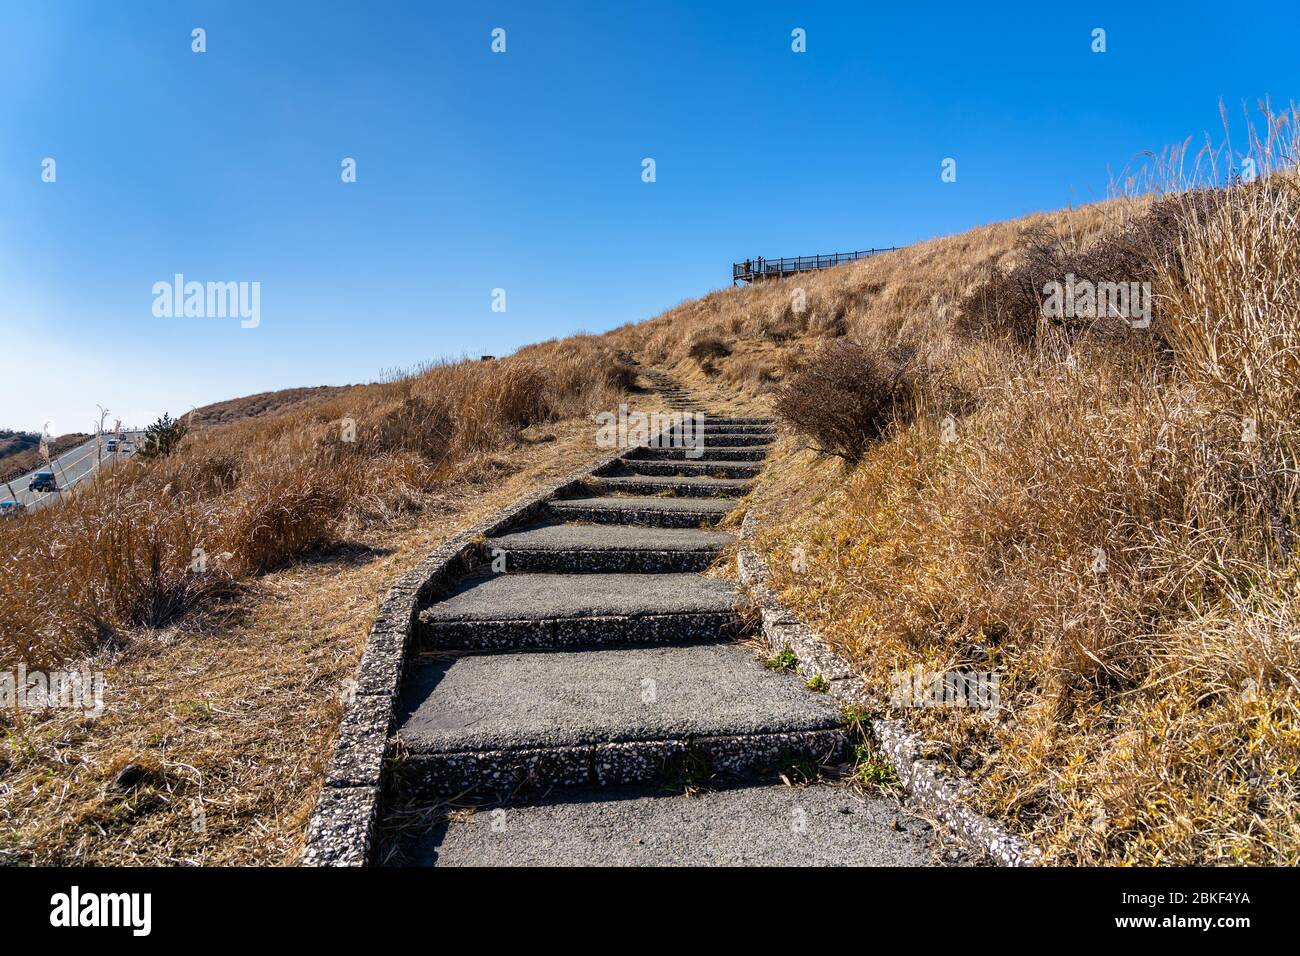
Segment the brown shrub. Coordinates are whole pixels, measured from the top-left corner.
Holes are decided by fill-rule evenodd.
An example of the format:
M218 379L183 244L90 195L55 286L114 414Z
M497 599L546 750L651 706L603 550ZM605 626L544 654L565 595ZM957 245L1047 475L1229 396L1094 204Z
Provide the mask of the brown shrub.
M800 323L791 315L786 315L783 310L778 316L763 318L758 321L756 329L760 337L775 344L781 344L799 335L802 330Z
M778 415L800 432L810 437L821 451L856 463L871 445L881 439L897 421L908 419L915 409L920 370L915 351L898 347L886 350L840 340L822 349L796 374L778 389L775 409Z
M447 455L457 431L450 412L444 403L428 399L412 397L381 416L372 429L372 440L366 444L350 443L355 450L369 454L410 452L436 464ZM347 443L340 442L340 446L346 448Z

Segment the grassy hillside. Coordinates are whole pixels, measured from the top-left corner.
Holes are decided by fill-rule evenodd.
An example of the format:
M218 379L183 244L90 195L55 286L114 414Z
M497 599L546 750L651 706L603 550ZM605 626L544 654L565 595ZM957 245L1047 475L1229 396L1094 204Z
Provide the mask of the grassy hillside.
M183 418L190 427L201 427L232 423L243 419L256 417L308 402L318 403L325 399L340 397L356 386L315 386L283 389L255 394L202 406L184 414Z
M1273 129L1282 138L1256 145L1258 165L1274 173L1252 184L1107 203L985 227L821 274L710 295L623 334L649 356L705 388L723 381L774 407L790 425L783 457L755 497L767 551L783 598L858 662L888 711L923 727L934 755L968 771L983 806L1065 863L1300 863L1300 644L1295 610L1300 483L1300 196L1291 116ZM1048 321L1042 314L1046 281L1066 276L1151 283L1155 306L1149 329L1109 320ZM890 700L896 677L916 668L927 674L994 672L1001 679L997 710L904 706Z
M342 692L355 667L377 604L393 581L461 527L592 458L590 413L618 405L632 371L605 342L580 337L528 347L506 360L437 365L379 384L316 394L269 413L193 430L170 458L125 462L55 508L0 525L0 668L23 662L32 670L74 665L106 672L105 713L91 720L74 710L0 714L8 746L0 748L0 861L132 863L292 863L342 710Z
M439 365L396 380L302 401L286 410L204 430L188 439L179 452L158 462L129 461L58 507L0 526L0 551L6 572L0 584L0 660L23 659L32 667L48 666L110 643L133 628L163 626L192 610L223 600L242 582L311 554L354 530L420 507L422 497L450 483L500 469L500 456L518 444L520 430L609 407L630 380L628 369L607 346L587 338L531 346L505 361Z

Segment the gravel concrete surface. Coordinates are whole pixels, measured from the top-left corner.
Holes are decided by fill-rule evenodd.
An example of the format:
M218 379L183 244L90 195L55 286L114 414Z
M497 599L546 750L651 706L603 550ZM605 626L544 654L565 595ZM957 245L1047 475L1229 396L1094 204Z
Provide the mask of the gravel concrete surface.
M623 475L600 477L600 483L614 490L624 486L636 486L679 487L695 489L724 489L730 491L743 492L751 486L753 480L745 479L718 478L707 476L660 476Z
M455 821L435 827L405 845L408 861L416 865L466 866L600 866L929 866L932 829L924 821L899 813L893 800L883 796L862 797L843 787L822 784L798 789L776 785L706 792L696 795L625 795L614 793L579 794L539 805L458 813Z
M829 696L809 692L797 677L764 669L748 646L733 644L696 645L586 651L475 655L419 664L408 677L397 733L403 744L416 752L443 752L574 745L600 742L764 733L839 727L839 708Z
M736 501L723 498L706 498L639 496L601 496L595 497L558 500L550 503L551 507L557 510L568 508L587 509L635 510L674 512L705 512L724 516L736 507Z
M734 542L735 536L729 533L694 529L668 529L651 527L546 522L490 539L487 547L515 548L525 550L545 550L688 551L717 551Z
M559 618L714 612L731 611L735 600L735 584L690 573L647 574L619 574L507 573L491 576L470 578L460 583L448 596L431 605L420 615L427 621L551 620Z

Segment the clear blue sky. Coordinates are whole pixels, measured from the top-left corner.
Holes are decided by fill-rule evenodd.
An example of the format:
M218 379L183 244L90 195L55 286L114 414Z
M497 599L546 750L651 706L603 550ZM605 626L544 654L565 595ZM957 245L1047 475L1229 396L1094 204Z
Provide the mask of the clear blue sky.
M99 401L132 424L222 398L282 387L362 381L439 356L502 354L526 342L638 320L727 283L732 260L901 244L1028 212L1104 197L1109 175L1141 152L1219 127L1218 103L1300 100L1296 47L1300 9L1294 0L1243 5L831 3L577 3L189 2L1 0L0 38L0 427L86 429ZM193 280L261 282L261 326L249 330L230 319L155 318L151 287L178 272ZM356 158L358 182L340 182L342 158ZM940 182L943 158L957 159L957 183ZM507 53L490 52L492 28L506 29ZM191 52L192 28L207 30L207 53ZM1091 53L1093 27L1106 29L1107 53ZM641 182L642 158L656 159L657 183ZM806 29L807 53L791 52L793 28ZM43 158L56 159L57 182L41 182ZM506 289L507 312L491 311L491 291Z

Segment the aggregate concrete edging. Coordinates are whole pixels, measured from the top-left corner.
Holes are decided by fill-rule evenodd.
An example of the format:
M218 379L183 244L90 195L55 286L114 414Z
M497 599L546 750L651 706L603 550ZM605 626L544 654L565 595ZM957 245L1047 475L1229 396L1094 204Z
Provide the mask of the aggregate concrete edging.
M546 506L551 516L562 519L600 523L631 524L649 527L676 528L691 528L711 526L718 523L727 511L713 511L673 509L614 505L582 505L569 501L552 501ZM670 503L677 499L662 499Z
M598 742L558 746L436 752L408 756L401 771L405 786L414 794L437 798L472 795L496 797L544 794L553 790L589 787L601 788L662 780L671 761L694 755L703 760L710 772L730 781L757 778L781 769L791 759L809 759L819 763L841 760L850 741L840 727L739 734L722 734L696 737Z
M502 533L516 524L542 515L547 500L573 490L596 469L607 467L629 450L624 447L605 454L557 482L544 487L480 521L443 543L393 585L383 600L368 637L354 680L348 687L346 707L323 786L308 825L301 866L362 866L370 863L389 737L420 604L470 569L481 539Z
M902 786L917 807L935 816L956 837L1000 866L1037 866L1042 855L1039 849L970 806L971 785L944 764L922 757L922 739L902 719L875 719L869 722L876 746L892 766ZM847 704L871 704L875 698L850 664L795 615L784 607L767 586L769 572L765 561L752 547L756 524L752 510L742 520L737 566L741 586L749 593L761 616L761 636L773 653L779 653L786 644L796 654L798 672L809 679L819 673L830 683L828 693Z
M560 573L573 569L581 573L698 573L707 570L720 553L720 549L689 552L647 549L614 551L608 550L559 550L540 548L518 548L504 545L499 540L487 542L490 547L499 547L506 552L507 567L516 572L531 573Z
M622 464L629 474L646 476L681 477L701 476L740 479L751 479L757 476L762 466L761 460L745 462L673 460L669 459L624 459Z
M551 649L637 644L678 643L709 640L720 634L737 630L735 613L731 611L690 611L676 613L517 620L421 621L419 625L423 645L439 651L454 650Z

